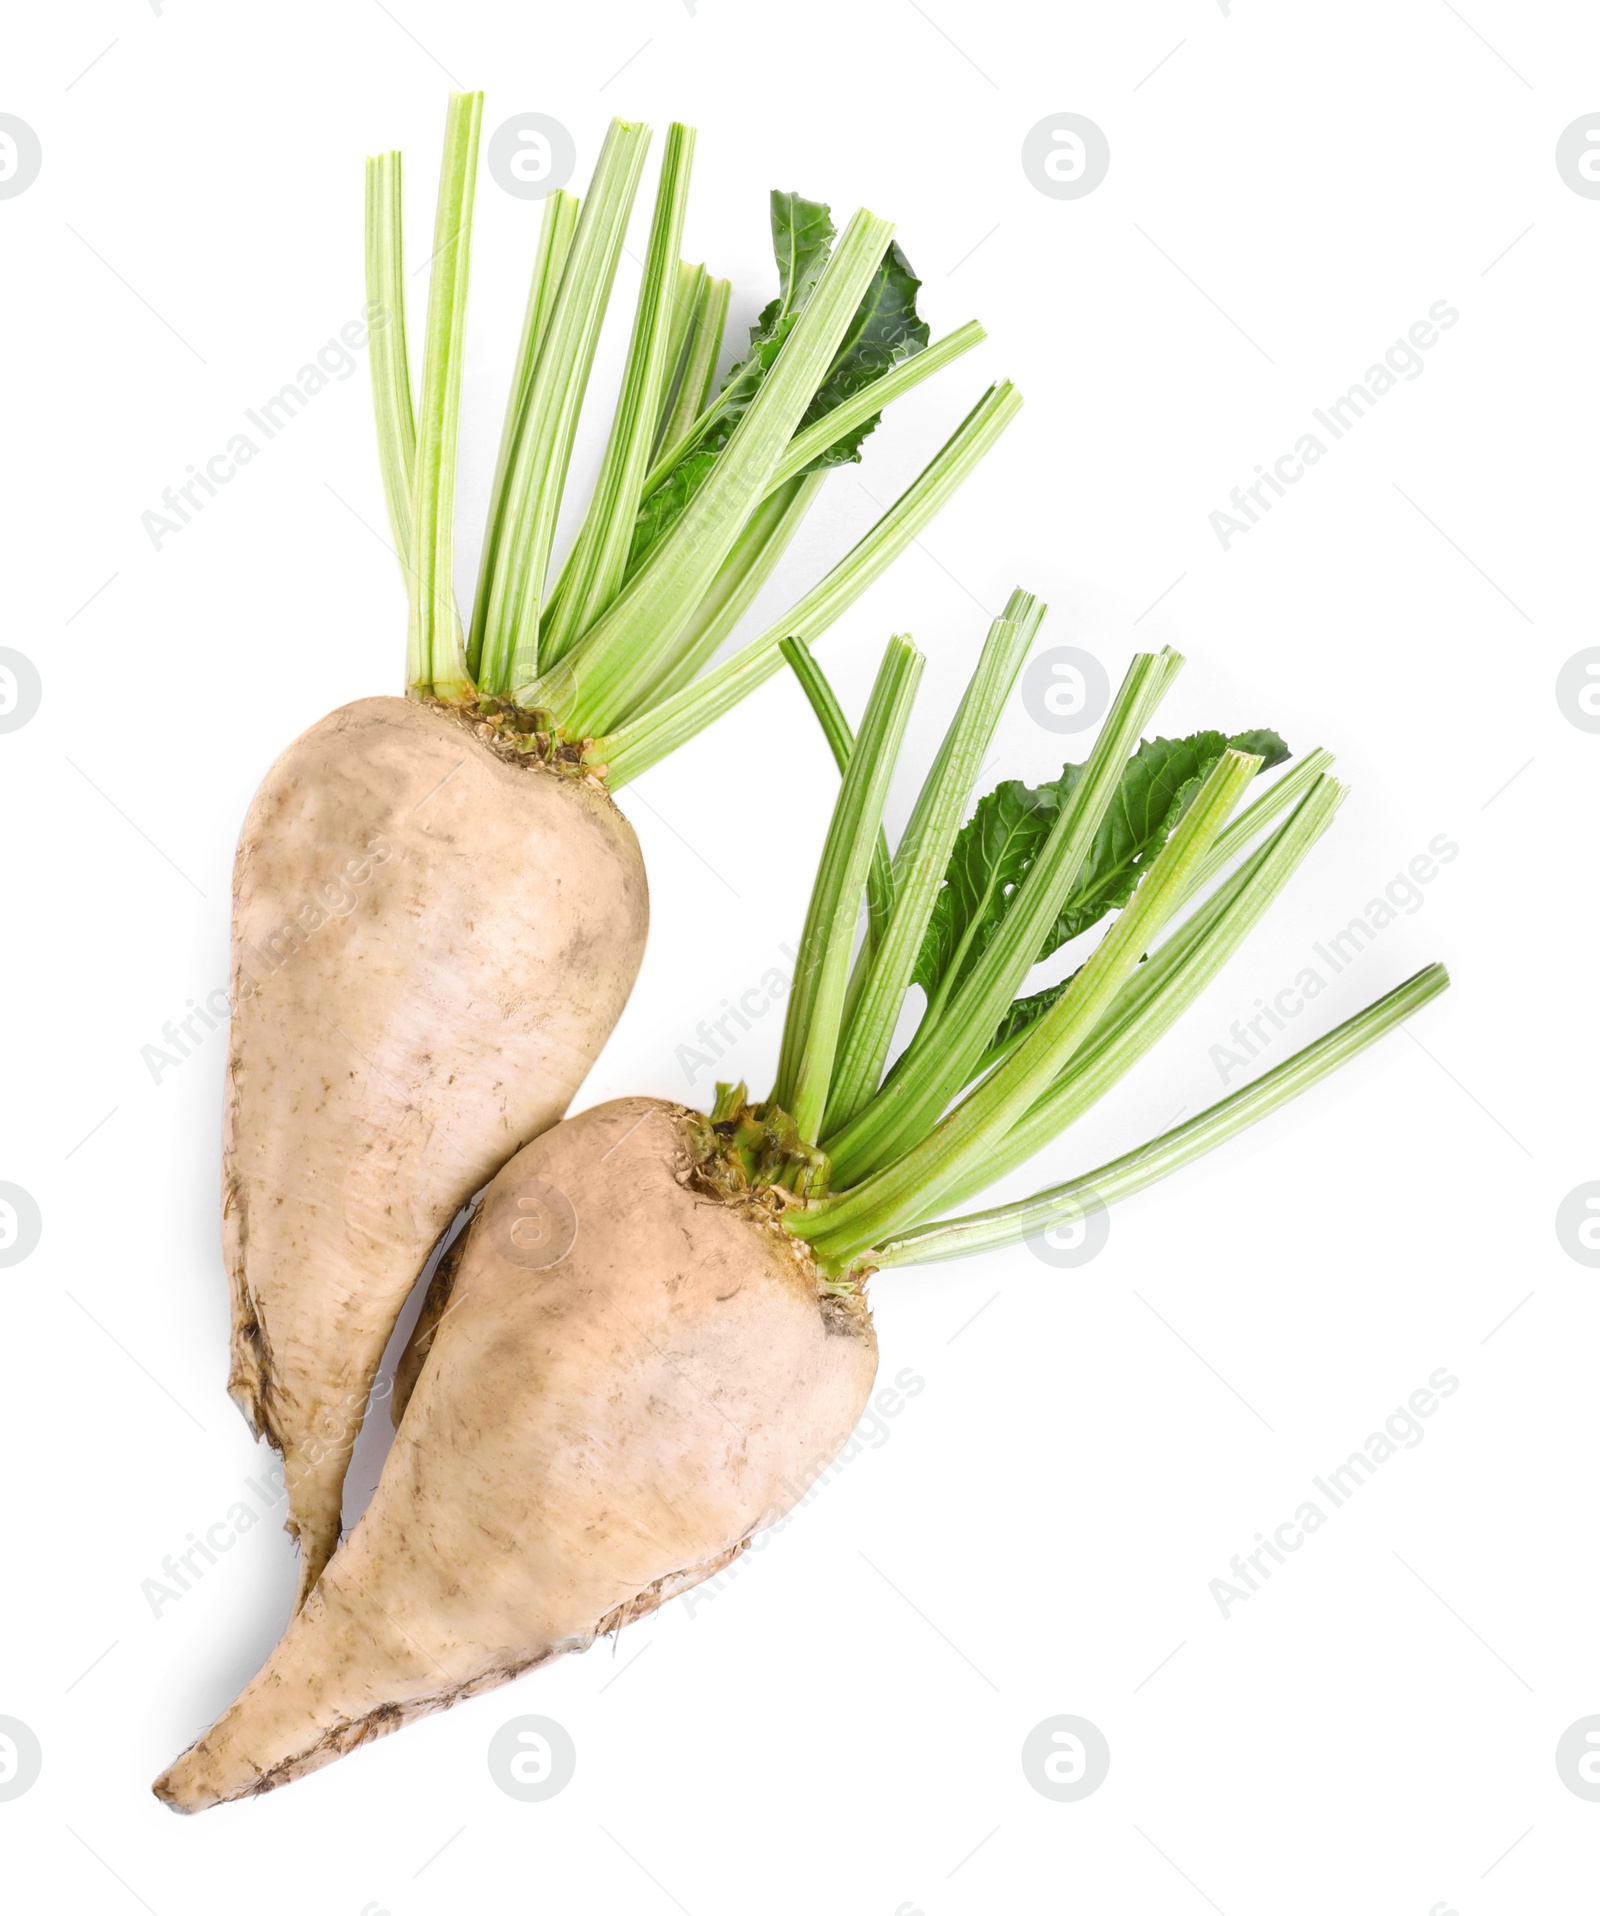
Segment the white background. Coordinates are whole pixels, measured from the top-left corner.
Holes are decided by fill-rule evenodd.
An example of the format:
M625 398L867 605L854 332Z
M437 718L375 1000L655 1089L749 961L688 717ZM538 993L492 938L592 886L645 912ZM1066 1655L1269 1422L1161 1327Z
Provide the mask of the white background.
M1564 1194L1598 1174L1593 1123L1594 790L1600 744L1557 710L1557 668L1594 639L1599 208L1557 175L1557 135L1600 104L1600 23L1580 7L1171 0L1134 9L818 0L801 9L647 0L593 10L418 0L220 8L92 0L12 16L0 100L40 134L42 175L0 210L6 292L5 635L44 675L39 717L0 743L7 858L7 1079L0 1170L42 1206L42 1245L0 1278L0 1418L8 1569L0 1601L0 1706L42 1741L40 1782L0 1808L5 1893L18 1909L194 1911L842 1911L1499 1912L1580 1908L1600 1817L1556 1775L1556 1737L1600 1705L1592 1499L1597 1275L1562 1252L1553 1219ZM1441 832L1461 853L1295 1027L1301 1043L1436 956L1456 979L1445 1000L1266 1128L1121 1209L1094 1264L1058 1273L1023 1250L881 1279L872 1289L886 1379L910 1366L923 1390L715 1600L400 1734L264 1800L178 1821L147 1786L261 1662L288 1614L291 1546L265 1522L157 1618L140 1587L266 1463L223 1393L227 1309L216 1214L222 1035L154 1084L140 1048L226 977L229 860L248 796L286 741L341 700L400 687L404 607L383 524L364 369L326 391L183 533L154 550L139 519L361 309L362 155L405 149L412 260L424 258L446 90L487 86L484 127L538 109L573 130L582 186L610 113L701 128L686 252L734 278L736 327L771 293L765 191L777 185L895 218L937 333L980 315L992 341L903 404L826 492L767 604L798 592L914 473L989 378L1014 377L1028 407L975 481L818 651L856 713L886 633L909 629L930 656L915 741L937 734L987 620L1019 581L1053 605L1041 642L1090 648L1117 679L1135 647L1171 643L1190 658L1162 727L1267 725L1334 750L1354 795L1275 913L1151 1060L1038 1167L1040 1183L1095 1165L1218 1093L1210 1049ZM652 874L653 934L635 997L579 1102L637 1091L700 1100L676 1053L797 934L835 778L786 676L623 795ZM469 579L538 209L480 178L460 512ZM1226 1621L1207 1588L1442 1364L1461 1386L1400 1455ZM1224 552L1207 519L1441 298L1461 320L1263 523ZM578 1745L576 1780L547 1804L515 1803L489 1777L489 1736L524 1712L554 1716ZM1030 1789L1018 1759L1028 1729L1060 1712L1099 1724L1113 1753L1105 1786L1065 1806ZM1110 177L1083 200L1045 198L1022 172L1024 133L1068 109L1106 129ZM996 772L1052 776L1067 746L1016 710ZM779 1037L774 1013L717 1073L764 1081ZM625 260L597 392L618 358L638 269Z

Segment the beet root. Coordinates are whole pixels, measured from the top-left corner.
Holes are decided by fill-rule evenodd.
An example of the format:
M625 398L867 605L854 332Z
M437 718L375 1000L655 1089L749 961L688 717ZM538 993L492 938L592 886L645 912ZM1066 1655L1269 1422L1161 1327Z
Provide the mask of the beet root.
M363 1742L589 1644L717 1571L794 1504L839 1451L864 1410L876 1371L876 1345L864 1298L829 1294L808 1251L753 1205L726 1198L701 1172L705 1121L677 1106L629 1098L570 1119L517 1154L496 1177L465 1236L448 1299L373 1500L262 1670L210 1730L155 1783L156 1795L181 1812L268 1790L325 1765Z
M231 1392L250 1424L284 1454L290 1529L300 1545L302 1602L337 1545L345 1471L389 1334L431 1248L456 1212L512 1152L559 1121L622 1010L641 960L649 913L642 861L632 830L604 792L580 778L516 756L447 708L396 698L368 698L338 709L294 742L268 773L248 812L235 864L230 1061L224 1131L224 1245L232 1296Z

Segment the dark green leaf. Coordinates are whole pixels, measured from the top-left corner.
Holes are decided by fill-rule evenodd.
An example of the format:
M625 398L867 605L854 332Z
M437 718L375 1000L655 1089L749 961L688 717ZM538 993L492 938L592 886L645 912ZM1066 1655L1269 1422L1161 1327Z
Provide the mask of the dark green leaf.
M1077 974L1076 969L1072 974L1034 994L1015 1000L1000 1023L989 1048L992 1053L1023 1033L1049 1010L1067 991ZM980 1060L980 1070L985 1061Z
M1210 730L1177 740L1159 738L1142 743L1125 769L1116 794L1039 961L1092 926L1109 911L1125 906L1146 866L1165 843L1224 750L1231 748L1262 757L1264 769L1284 761L1289 750L1277 733L1261 730L1228 737Z
M763 309L752 327L749 353L727 373L713 416L697 446L721 451L747 409L819 280L829 258L835 231L828 206L792 193L773 191L771 198L771 233L780 286L780 294Z
M1013 892L1025 877L1056 820L1063 788L1069 789L1080 768L1069 765L1058 783L1029 788L1017 780L1006 781L981 800L957 837L942 886L936 897L912 979L932 997L946 980L953 991L998 928Z
M780 292L776 307L792 313L798 312L812 292L827 262L835 232L828 205L807 200L797 193L773 191L769 200L773 246L779 274ZM763 318L773 313L771 305Z
M929 328L916 314L916 297L921 285L897 243L891 243L821 386L802 417L801 428L808 427L895 365L922 350L928 344ZM875 414L816 457L805 469L811 471L859 460L861 444L882 416Z
M1288 759L1290 752L1286 743L1277 732L1269 728L1260 728L1231 735L1227 741L1229 748L1244 753L1261 757L1263 761L1262 771L1271 770Z
M1126 765L1116 794L1036 962L1041 962L1110 912L1125 906L1147 865L1169 837L1222 752L1230 746L1260 756L1268 767L1283 762L1289 750L1277 734L1263 729L1229 737L1205 731L1177 741L1160 738L1144 742ZM1069 763L1059 779L1032 789L1010 780L982 799L957 839L913 977L929 995L947 998L962 982L1000 926L1012 895L1026 876L1082 771ZM1018 1030L1048 1009L1064 986L1014 1003L1000 1031Z
M630 576L682 513L748 409L827 265L835 230L827 206L791 193L771 194L772 235L780 286L780 294L763 309L752 327L749 352L728 373L713 408L694 443L640 507L630 550ZM926 346L929 327L916 316L915 301L920 284L898 246L891 243L822 382L801 419L801 428L812 424L878 375ZM874 415L813 459L807 472L858 460L861 446L881 415Z
M635 525L628 563L630 573L685 509L716 463L717 453L711 450L699 450L691 453L672 468L660 486L642 502Z

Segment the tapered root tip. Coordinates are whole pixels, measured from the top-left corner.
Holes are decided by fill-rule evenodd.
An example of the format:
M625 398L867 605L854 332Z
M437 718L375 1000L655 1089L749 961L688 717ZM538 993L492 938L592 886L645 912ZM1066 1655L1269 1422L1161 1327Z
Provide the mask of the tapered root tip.
M388 1727L380 1711L374 1718L341 1726L335 1734L316 1735L313 1726L284 1739L283 1753L271 1767L262 1768L262 1759L241 1747L251 1714L236 1704L206 1735L176 1759L152 1785L152 1793L176 1813L188 1815L222 1804L261 1795L330 1763L368 1737L383 1734Z
M190 1815L224 1801L224 1797L206 1785L202 1778L202 1765L197 1747L179 1757L152 1785L152 1794L177 1814Z

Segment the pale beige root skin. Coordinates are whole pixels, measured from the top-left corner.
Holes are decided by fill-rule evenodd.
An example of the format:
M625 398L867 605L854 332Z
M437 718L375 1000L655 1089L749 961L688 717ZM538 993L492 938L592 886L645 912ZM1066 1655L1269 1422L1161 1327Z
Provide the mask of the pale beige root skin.
M224 1128L224 1246L232 1294L231 1393L253 1428L284 1453L290 1528L300 1545L302 1602L337 1545L347 1462L388 1337L424 1260L455 1212L512 1152L559 1121L624 1006L642 957L648 914L645 874L634 833L603 791L540 766L510 763L449 713L410 700L372 697L340 708L295 741L263 780L242 830L234 877L232 1028Z
M451 1295L372 1502L263 1669L215 1725L153 1787L172 1808L188 1812L284 1784L413 1719L495 1686L640 1615L715 1571L795 1503L843 1445L865 1407L876 1371L876 1346L864 1302L822 1297L809 1253L773 1225L708 1192L694 1177L690 1113L650 1100L622 1100L580 1115L528 1146L500 1172L468 1232ZM552 1190L571 1204L577 1237L559 1262L540 1270L511 1261L506 1248L539 1242L538 1224L562 1209Z

